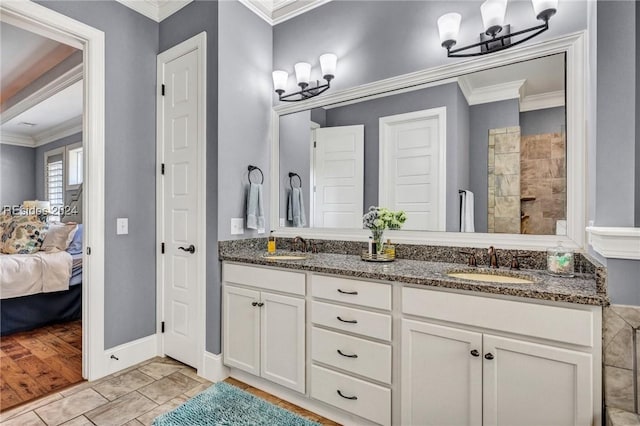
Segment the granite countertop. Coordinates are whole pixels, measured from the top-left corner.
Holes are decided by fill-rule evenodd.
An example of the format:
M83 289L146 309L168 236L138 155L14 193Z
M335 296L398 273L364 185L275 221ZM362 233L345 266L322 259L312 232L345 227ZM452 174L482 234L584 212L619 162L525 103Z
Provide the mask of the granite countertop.
M578 274L572 278L566 278L549 275L546 271L536 270L523 270L512 272L507 269L491 270L487 268L473 268L456 263L435 262L420 260L397 259L393 262L386 263L368 262L362 261L359 256L348 254L323 253L311 254L304 260L264 259L265 252L251 248L237 247L220 253L220 260L276 267L304 271L332 274L355 278L380 280L435 287L448 288L545 300L591 305L608 305L607 295L598 291L594 274ZM534 284L514 284L473 281L450 277L446 273L454 272L480 272L514 276L533 280Z

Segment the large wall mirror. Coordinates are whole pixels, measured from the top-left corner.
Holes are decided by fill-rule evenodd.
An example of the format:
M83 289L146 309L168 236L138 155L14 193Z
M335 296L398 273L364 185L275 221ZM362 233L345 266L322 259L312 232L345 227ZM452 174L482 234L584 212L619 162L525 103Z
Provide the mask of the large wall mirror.
M583 122L583 97L575 95L584 90L582 55L575 55L576 40L564 40L565 48L522 49L523 55L506 54L483 68L481 58L451 67L439 78L391 90L375 92L375 84L368 87L369 94L350 99L345 95L307 106L275 107L274 174L278 181L278 191L273 198L272 215L277 221L274 227L283 234L359 236L362 232L362 215L373 205L407 212L407 222L394 238L415 241L490 241L500 241L517 246L542 246L559 240L581 248L584 210L574 203L583 196L584 168L575 166L584 162L584 135L576 122Z

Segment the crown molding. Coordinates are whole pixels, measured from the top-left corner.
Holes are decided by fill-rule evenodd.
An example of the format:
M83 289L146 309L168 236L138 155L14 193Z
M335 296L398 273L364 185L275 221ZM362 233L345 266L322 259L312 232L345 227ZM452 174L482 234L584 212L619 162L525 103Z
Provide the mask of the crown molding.
M157 22L160 22L187 5L194 0L170 0L166 1L152 0L115 0L123 5Z
M272 26L279 24L325 4L332 0L285 0L280 2L274 6L272 2L261 0L237 0L253 12L266 22Z
M20 135L3 131L0 135L0 144L19 146L32 148L35 146L35 142L33 138L24 135Z
M82 116L78 116L57 125L47 130L37 134L33 138L35 142L33 147L38 147L46 144L77 133L83 131L82 120Z
M565 106L565 94L564 90L557 91L522 97L520 103L520 112L525 112L556 107Z
M83 78L83 64L81 63L71 69L33 93L26 98L18 102L14 105L2 112L0 123L4 124L26 111L61 91L69 87Z
M586 230L589 235L589 243L597 253L607 258L636 260L640 260L640 228L626 227L587 227Z
M459 77L458 83L469 105L475 105L489 103L511 99L520 99L522 88L526 81L527 80L517 80L484 87L472 87L469 83L468 79L464 77Z

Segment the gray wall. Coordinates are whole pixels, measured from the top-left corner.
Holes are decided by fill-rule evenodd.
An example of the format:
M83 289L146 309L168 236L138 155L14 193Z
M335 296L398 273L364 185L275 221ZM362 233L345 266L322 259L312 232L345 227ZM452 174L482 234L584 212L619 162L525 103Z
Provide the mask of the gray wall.
M488 172L487 168L488 150L488 131L492 129L515 126L519 126L519 101L514 99L490 103L475 105L469 107L470 124L469 128L470 136L469 187L474 194L475 204L474 214L476 232L488 232L487 206L488 198Z
M638 2L607 1L597 3L597 52L596 159L595 180L595 225L629 227L636 225L639 187L637 116L638 94L637 67L638 53ZM638 261L607 259L609 292L612 303L640 305L640 294ZM636 93L636 100L631 94Z
M636 136L636 144L635 149L636 153L635 166L635 171L636 175L635 180L635 226L640 228L640 120L638 120L637 115L640 114L640 55L637 51L640 47L640 6L636 1L636 69L636 117L635 122L636 126L635 130Z
M40 200L45 200L45 175L44 156L47 151L79 142L82 142L82 132L74 134L35 148L35 161L34 165L35 173L35 178L36 198ZM75 191L68 191L65 195L65 203L69 204L69 195Z
M310 223L310 202L311 196L309 184L311 180L310 167L310 134L310 118L314 116L312 111L308 110L280 117L279 138L280 145L279 160L279 218L285 218L285 226L293 226L286 220L287 196L290 189L289 172L298 173L302 181L303 194L307 227ZM315 113L316 117L324 114Z
M219 240L257 237L257 231L245 229L244 235L230 235L230 218L245 218L246 226L246 196L248 185L247 166L251 164L260 167L265 177L263 192L263 204L265 211L266 232L269 232L270 192L270 143L271 111L273 89L271 75L272 69L272 30L270 26L238 1L221 1L220 6L219 29L219 134L219 163L218 176L222 202L219 203Z
M519 117L522 136L549 133L559 133L566 130L566 117L565 106L529 111L520 113Z
M207 189L206 214L207 218L206 231L207 238L206 295L206 350L215 353L220 353L220 267L218 259L218 197L219 193L218 172L218 2L212 1L195 1L183 8L178 12L161 22L160 29L159 51L162 52L203 31L207 32L207 92L206 145L207 168L206 183Z
M17 146L5 144L0 144L0 209L6 206L21 205L24 200L31 200L36 199L35 164L35 149L30 147Z
M335 52L338 56L337 76L332 82L332 91L453 62L440 45L436 22L439 16L447 12L460 12L464 18L460 34L460 44L476 42L482 26L479 1L333 1L275 26L273 36L274 45L273 68L290 71L289 87L294 88L293 65L299 61L307 61L313 65L312 78L319 78L318 56L325 52ZM560 3L558 12L551 21L549 30L537 38L536 42L587 28L587 1L565 1ZM506 20L515 28L526 28L536 22L530 1L511 1L507 9Z
M155 183L156 173L155 148L156 56L158 52L158 24L136 12L114 1L77 2L73 1L38 1L44 6L104 31L106 47L105 94L105 242L105 349L156 333L155 238L149 238L155 234ZM118 217L129 217L129 235L116 235L116 221Z

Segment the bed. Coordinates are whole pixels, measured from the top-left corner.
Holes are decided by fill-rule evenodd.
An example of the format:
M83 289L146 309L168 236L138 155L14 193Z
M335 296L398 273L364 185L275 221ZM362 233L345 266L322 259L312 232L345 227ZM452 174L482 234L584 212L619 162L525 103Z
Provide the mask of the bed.
M77 231L77 244L72 244L67 251L52 253L39 252L26 255L0 254L0 335L3 336L23 331L27 331L47 325L81 319L82 315L82 231Z

